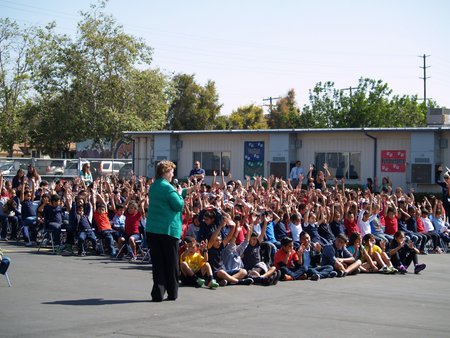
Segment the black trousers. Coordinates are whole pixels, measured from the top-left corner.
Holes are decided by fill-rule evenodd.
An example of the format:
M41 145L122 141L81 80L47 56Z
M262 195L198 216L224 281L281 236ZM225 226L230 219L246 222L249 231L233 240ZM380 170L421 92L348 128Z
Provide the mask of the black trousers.
M179 261L179 239L171 236L151 233L147 233L147 242L150 252L152 262L153 286L151 293L152 300L158 302L163 300L166 291L169 300L175 300L178 296Z

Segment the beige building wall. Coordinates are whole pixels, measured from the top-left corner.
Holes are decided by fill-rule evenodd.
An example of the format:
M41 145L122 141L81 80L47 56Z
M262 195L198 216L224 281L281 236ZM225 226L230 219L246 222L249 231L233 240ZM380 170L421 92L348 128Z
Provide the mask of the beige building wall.
M272 135L290 135L286 139L291 143L280 147L280 151L290 150L287 160L288 169L291 162L301 160L306 174L310 164L315 162L316 153L349 152L359 153L361 163L359 179L347 180L349 184L365 184L367 178L376 176L380 185L382 177L388 176L395 187L400 186L407 190L412 188L418 191L441 191L434 183L426 184L419 184L411 183L411 163L415 160L411 158L411 139L413 133L436 133L438 140L443 139L443 143L436 142L435 150L437 158L445 165L450 168L450 130L446 129L437 131L423 128L422 130L373 130L367 132L372 138L366 135L365 130L334 130L312 131L306 130L258 131L209 132L159 132L163 135L170 135L171 144L166 151L168 158L178 162L178 177L182 178L187 176L193 165L193 152L211 152L226 151L231 153L230 170L234 179L244 179L244 142L249 141L264 141L264 175L268 176L270 172L270 158L277 149L270 145ZM137 175L150 175L152 166L157 160L155 154L155 137L159 137L158 133L143 133L133 136L135 143L134 164ZM401 150L406 152L406 171L397 173L381 171L381 153L385 150ZM373 138L376 138L376 173L374 176L374 162L375 142ZM212 177L207 177L206 182L211 182Z

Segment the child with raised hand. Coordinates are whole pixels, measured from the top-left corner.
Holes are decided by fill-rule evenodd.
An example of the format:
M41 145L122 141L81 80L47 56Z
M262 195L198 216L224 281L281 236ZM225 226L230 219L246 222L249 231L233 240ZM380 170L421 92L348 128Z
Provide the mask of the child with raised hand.
M205 285L212 289L216 289L219 285L213 277L211 267L207 260L208 260L207 240L199 245L193 237L187 236L183 239L186 244L186 250L181 255L181 280L183 284L200 287ZM200 253L198 252L200 248Z
M225 249L229 244L235 234L235 229L236 225L228 214L224 213L220 226L216 229L207 243L208 253L208 261L210 264L213 271L213 276L219 280L219 285L224 286L228 284L234 284L249 285L253 283L253 278L246 278L247 272L244 268L239 268L230 270L224 263L225 258ZM228 224L231 228L226 237L222 240L221 231L223 227ZM235 256L233 252L234 257L240 257L239 253ZM232 253L227 250L229 255Z

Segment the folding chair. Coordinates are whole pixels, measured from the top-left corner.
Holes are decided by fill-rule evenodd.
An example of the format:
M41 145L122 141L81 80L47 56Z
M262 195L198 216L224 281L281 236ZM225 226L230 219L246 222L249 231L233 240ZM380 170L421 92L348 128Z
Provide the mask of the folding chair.
M1 264L1 270L0 274L4 274L7 281L9 287L11 287L12 286L10 280L9 276L7 272L8 269L10 264L10 260L8 257L4 256L2 256L6 259L2 259Z
M10 280L9 276L7 272L4 273L6 274L4 274L7 280L8 286L11 287L12 285L10 281Z
M45 240L47 239L47 243L49 239L50 240L52 247L52 253L54 254L56 253L54 243L53 236L53 232L50 230L48 230L44 229L43 232L42 238L38 248L37 252L39 252Z

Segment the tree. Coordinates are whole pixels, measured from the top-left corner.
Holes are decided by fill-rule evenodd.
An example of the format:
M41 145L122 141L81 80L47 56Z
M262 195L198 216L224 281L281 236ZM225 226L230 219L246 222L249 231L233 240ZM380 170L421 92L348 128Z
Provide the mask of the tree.
M178 74L173 77L172 84L173 90L170 101L167 118L168 124L168 129L175 130L205 130L214 128L216 119L220 112L222 106L218 102L218 95L213 81L208 81L204 87L196 83L194 75L182 74Z
M317 83L315 87L309 93L310 106L305 105L299 120L299 127L304 128L323 128L332 127L333 121L333 116L339 115L341 110L339 92L334 87L334 83L329 81L322 84L321 82Z
M234 129L267 129L267 122L264 116L262 107L251 104L249 105L240 107L232 112L229 118L229 128Z
M269 115L268 124L271 129L278 129L294 128L298 127L300 112L296 102L294 89L290 89L285 97L278 100L275 108L271 109Z
M426 103L419 103L417 96L406 96L392 95L392 91L387 84L380 80L361 78L357 87L350 93L335 89L334 82L318 83L310 93L310 105L305 105L302 111L299 126L303 128L336 128L391 127L409 127L426 126ZM433 107L436 103L430 102L429 106Z
M231 128L230 125L229 116L225 115L220 115L218 116L217 116L214 122L214 126L213 129L216 130L226 130Z
M28 38L29 30L20 28L17 23L7 18L0 18L0 121L0 147L8 151L8 156L13 156L13 148L14 144L24 141L25 137L25 133L22 127L22 114L26 104L29 85L29 70L28 55L29 49Z
M37 95L31 118L35 127L32 133L36 146L41 147L48 152L58 152L55 147L62 147L59 151L67 149L66 144L91 139L101 148L105 144L109 143L111 152L122 137L122 132L126 130L163 129L165 125L168 95L168 79L158 70L150 69L152 49L141 40L125 33L122 28L112 16L107 15L102 11L106 3L101 1L98 5L92 5L90 11L81 13L82 17L78 25L78 34L74 40L56 34L52 24L38 31L33 50L33 78ZM55 119L72 133L58 133L48 128L50 118ZM53 145L46 142L45 136L54 140Z

